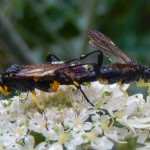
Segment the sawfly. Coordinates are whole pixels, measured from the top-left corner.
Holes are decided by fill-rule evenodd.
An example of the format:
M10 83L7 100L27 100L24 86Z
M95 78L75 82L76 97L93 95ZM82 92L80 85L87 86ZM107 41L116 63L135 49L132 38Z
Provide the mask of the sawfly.
M91 46L95 48L96 50L89 53L68 61L62 61L56 56L48 53L47 59L47 63L43 64L33 65L13 65L4 72L0 74L0 92L5 95L9 94L13 89L18 90L22 92L26 92L31 91L33 100L39 105L36 99L35 88L45 92L56 92L60 85L75 85L76 88L80 90L87 102L94 106L95 106L88 98L85 94L80 85L81 85L85 82L91 82L99 80L100 83L109 84L119 83L122 84L126 83L130 83L137 80L139 86L148 86L150 90L150 85L148 82L150 78L150 68L146 66L137 63L133 61L127 56L107 37L101 33L97 31L91 30L87 30L87 33L90 38L89 42ZM99 53L97 63L78 63L82 60L95 53ZM102 67L103 59L103 54L110 59L109 60L113 63L106 66ZM52 57L54 57L57 61L54 63Z

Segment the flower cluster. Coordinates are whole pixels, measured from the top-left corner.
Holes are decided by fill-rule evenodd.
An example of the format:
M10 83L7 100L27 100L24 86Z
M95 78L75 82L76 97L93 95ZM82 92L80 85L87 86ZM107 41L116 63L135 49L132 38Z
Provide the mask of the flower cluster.
M30 94L22 94L7 100L2 100L0 104L0 149L15 150L24 150L28 149L45 150L61 150L66 149L70 150L83 149L108 150L113 148L115 142L120 143L126 143L126 138L136 137L141 149L150 149L150 142L148 142L150 125L150 99L149 95L145 101L142 94L138 94L130 96L125 92L128 87L128 84L121 87L117 84L111 85L102 85L98 82L94 82L89 86L82 86L85 93L95 106L95 108L91 107L89 103L86 102L81 93L72 86L61 86L59 90L55 93L44 93L40 91L36 91L38 100L44 109L45 110L40 110L38 106L32 101Z

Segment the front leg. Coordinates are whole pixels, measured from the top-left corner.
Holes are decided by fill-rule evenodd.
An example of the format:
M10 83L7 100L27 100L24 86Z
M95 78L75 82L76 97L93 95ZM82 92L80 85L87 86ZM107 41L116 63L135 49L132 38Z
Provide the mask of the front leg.
M74 61L78 61L76 63L82 60L83 60L88 57L92 55L92 54L99 53L98 55L98 59L96 64L100 67L102 66L103 60L103 54L100 50L96 50L91 52L86 54L87 55L82 55L78 58L72 59L65 62L65 63L69 63Z
M52 63L53 62L53 58L51 57L54 57L57 61L61 61L60 60L56 55L52 54L49 53L47 56L47 61L48 63Z

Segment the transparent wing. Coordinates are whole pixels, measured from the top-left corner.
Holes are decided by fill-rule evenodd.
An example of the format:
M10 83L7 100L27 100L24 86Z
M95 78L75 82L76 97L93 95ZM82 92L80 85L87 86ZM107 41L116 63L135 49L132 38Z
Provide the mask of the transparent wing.
M130 58L123 53L110 39L101 33L97 31L91 30L87 30L87 33L90 39L89 44L97 50L101 50L105 56L109 58L109 60L113 63L129 63L131 61Z
M24 66L24 68L19 71L19 72L15 74L17 77L21 77L34 78L36 77L39 78L46 76L53 76L55 71L58 69L66 66L66 64L41 64L37 65L30 65Z
M72 66L69 64L64 63L60 64L61 63L56 63L54 64L49 64L33 65L28 65L23 67L25 68L22 68L19 72L15 74L16 77L29 78L37 78L35 79L44 78L46 77L51 78L56 77L55 74L56 71L61 70L62 70L62 72L66 74L72 78L76 78L81 77L81 78L85 76L88 76L89 74L88 68L87 70L85 66L84 68L84 65L79 66L74 65Z

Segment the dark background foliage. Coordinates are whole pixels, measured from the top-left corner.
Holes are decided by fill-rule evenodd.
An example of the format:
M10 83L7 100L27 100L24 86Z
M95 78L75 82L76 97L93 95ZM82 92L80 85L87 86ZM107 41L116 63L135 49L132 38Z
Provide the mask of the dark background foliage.
M89 51L88 39L85 33L85 29L95 29L100 31L108 36L132 58L144 64L150 64L150 60L149 58L150 54L149 50L150 46L150 1L146 0L128 0L124 1L116 0L89 0L85 1L61 0L12 0L0 0L0 58L1 70L5 69L13 63L21 64L44 63L47 53L52 53L65 60L73 58L92 50L91 48Z

